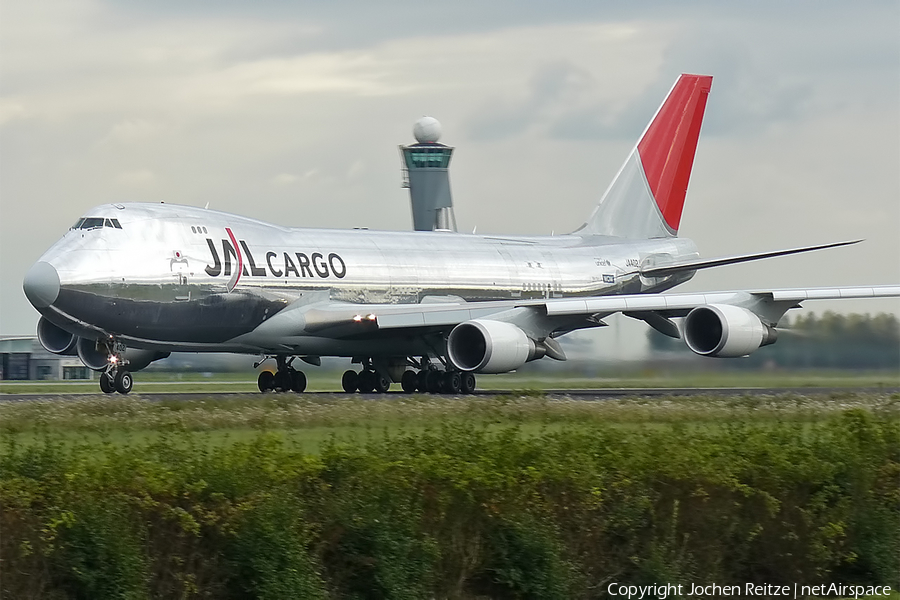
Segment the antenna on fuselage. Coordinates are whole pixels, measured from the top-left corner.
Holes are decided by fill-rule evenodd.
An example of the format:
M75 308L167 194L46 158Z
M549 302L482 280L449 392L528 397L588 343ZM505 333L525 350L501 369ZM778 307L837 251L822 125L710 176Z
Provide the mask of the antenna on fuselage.
M440 123L434 117L424 116L415 123L413 130L417 143L407 146L400 146L402 161L402 187L409 189L414 228L416 231L457 230L450 188L448 168L454 148L440 143L441 129Z

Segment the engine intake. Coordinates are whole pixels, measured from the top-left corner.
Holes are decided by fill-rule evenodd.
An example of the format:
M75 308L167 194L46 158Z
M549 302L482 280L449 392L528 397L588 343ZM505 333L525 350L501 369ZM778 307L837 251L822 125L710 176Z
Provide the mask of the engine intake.
M73 356L76 354L75 346L78 338L73 334L63 329L49 321L45 318L41 317L37 326L37 337L42 346L49 352L56 354L68 355Z
M536 345L519 327L506 322L477 319L458 324L451 332L447 340L448 357L451 363L460 370L484 373L505 373L519 368L526 362L540 356Z
M739 357L748 355L762 346L774 343L778 337L775 329L763 323L753 312L737 306L712 304L693 308L684 319L683 328L683 337L690 350L700 355L714 357Z

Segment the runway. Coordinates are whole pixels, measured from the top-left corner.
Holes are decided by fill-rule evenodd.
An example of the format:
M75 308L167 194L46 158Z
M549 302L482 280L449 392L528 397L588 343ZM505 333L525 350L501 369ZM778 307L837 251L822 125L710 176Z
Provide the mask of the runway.
M318 398L336 400L341 398L376 400L400 399L415 396L467 399L474 398L492 398L500 396L516 396L578 399L585 401L599 401L632 397L641 398L716 396L721 397L752 396L770 396L792 394L807 396L835 396L845 394L900 394L900 387L887 387L696 387L632 388L557 389L535 390L478 390L472 395L422 394L409 394L399 391L393 391L386 394L350 394L343 392L306 392L301 394L289 393L284 394L251 392L182 392L178 391L152 392L135 391L124 397L150 401L186 401L212 397L219 398L302 398L311 399ZM56 392L34 393L0 393L0 402L23 402L45 400L104 398L124 398L117 394L108 395L97 392L74 393Z

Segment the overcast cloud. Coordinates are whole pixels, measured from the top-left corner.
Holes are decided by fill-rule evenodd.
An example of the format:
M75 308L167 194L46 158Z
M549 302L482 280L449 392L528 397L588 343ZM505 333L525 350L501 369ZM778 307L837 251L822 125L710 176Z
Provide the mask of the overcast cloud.
M118 201L161 201L211 207L297 226L410 229L408 194L400 188L398 144L412 142L412 122L425 113L442 121L445 142L457 147L450 173L460 230L502 233L561 233L576 229L590 212L670 86L681 72L712 73L714 80L680 234L695 240L706 257L857 238L867 241L854 247L703 272L683 289L722 289L898 283L900 274L900 6L897 2L627 3L539 2L343 3L54 0L4 0L0 11L0 334L32 334L38 317L23 295L20 282L29 266L81 215L97 204ZM813 310L900 311L897 301L809 304Z

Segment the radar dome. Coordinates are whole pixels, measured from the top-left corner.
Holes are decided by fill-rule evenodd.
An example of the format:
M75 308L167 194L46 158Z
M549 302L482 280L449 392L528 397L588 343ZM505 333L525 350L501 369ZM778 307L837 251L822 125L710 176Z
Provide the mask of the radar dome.
M413 133L416 139L420 143L434 143L438 141L442 133L441 126L438 120L429 116L423 116L414 124Z

